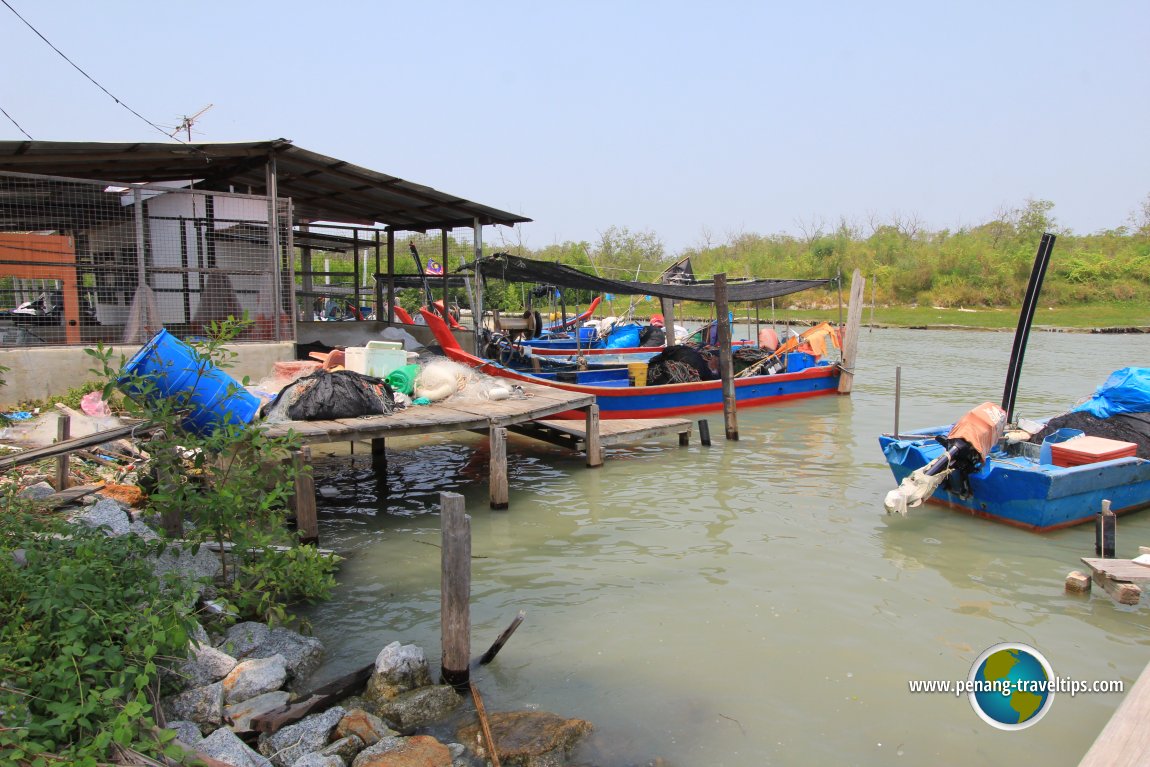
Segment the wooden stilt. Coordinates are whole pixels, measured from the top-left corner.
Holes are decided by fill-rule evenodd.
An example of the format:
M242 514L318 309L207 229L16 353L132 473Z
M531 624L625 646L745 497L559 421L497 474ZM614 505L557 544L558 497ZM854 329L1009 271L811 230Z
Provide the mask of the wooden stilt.
M55 488L58 493L67 489L70 484L69 474L70 464L70 453L65 453L57 457L56 465ZM57 421L57 442L62 443L70 440L70 416L65 413L59 413Z
M600 417L599 407L596 403L586 407L586 466L592 468L602 466L604 459L599 427Z
M298 451L294 453L292 459L295 484L295 505L298 537L301 543L318 544L319 537L314 480L311 470L311 447L304 446Z
M690 442L690 430L678 433L678 442L679 446L689 446Z
M371 452L373 469L377 472L386 472L387 461L386 452L386 441L384 437L371 438Z
M509 504L509 483L507 459L507 429L503 427L493 427L489 429L490 461L490 475L489 479L490 491L490 508L495 509L506 509Z
M737 406L735 390L731 346L732 336L727 296L726 273L714 274L716 313L718 324L720 360L720 374L722 385L725 433L728 440L737 441L739 437L737 415Z
M470 646L470 619L469 606L471 573L470 569L471 549L470 518L465 512L464 498L460 494L444 492L440 494L441 512L441 633L443 682L457 687L466 686L469 680Z
M705 418L698 421L700 441L703 446L711 446L711 441L709 429L709 423Z

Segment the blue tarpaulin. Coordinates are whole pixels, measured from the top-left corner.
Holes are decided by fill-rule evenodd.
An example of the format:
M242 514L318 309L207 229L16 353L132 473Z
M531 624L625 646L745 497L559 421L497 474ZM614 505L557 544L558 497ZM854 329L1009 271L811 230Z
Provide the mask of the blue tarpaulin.
M1099 418L1105 418L1126 413L1150 412L1150 368L1128 367L1114 372L1094 393L1087 401L1073 408L1071 412L1086 412Z

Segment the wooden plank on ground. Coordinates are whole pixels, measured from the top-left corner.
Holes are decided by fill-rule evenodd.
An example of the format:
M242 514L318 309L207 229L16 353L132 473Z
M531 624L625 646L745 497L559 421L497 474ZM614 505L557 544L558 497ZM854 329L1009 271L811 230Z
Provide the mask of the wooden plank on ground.
M1132 767L1146 764L1150 748L1150 727L1145 726L1150 717L1150 665L1147 665L1116 711L1081 761L1078 767Z
M95 446L127 437L145 437L161 427L151 423L140 423L97 432L83 437L74 438L45 447L32 449L17 453L0 457L0 473L15 467L47 458L52 458L70 452Z
M55 507L66 505L97 491L104 487L104 482L71 487L64 491L51 494L40 500L40 502L54 508Z

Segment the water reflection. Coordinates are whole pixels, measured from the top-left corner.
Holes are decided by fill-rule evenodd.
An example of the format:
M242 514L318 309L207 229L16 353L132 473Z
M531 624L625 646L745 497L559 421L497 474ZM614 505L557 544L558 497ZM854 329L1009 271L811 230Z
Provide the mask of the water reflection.
M884 516L881 498L894 484L877 445L877 434L893 427L894 365L903 364L902 428L947 423L982 400L999 400L1011 334L864 330L855 393L739 413L740 441L724 441L721 417L711 417L713 447L678 447L673 438L610 451L604 468L587 471L579 457L516 437L509 440L510 510L487 509L486 441L478 435L389 443L388 476L377 485L368 456L334 457L318 468L319 484L333 489L321 510L323 543L348 554L336 600L311 610L317 632L329 647L331 676L354 666L394 639L420 643L433 658L438 649L438 492L446 489L465 495L473 527L473 645L481 651L522 607L529 618L498 659L478 677L491 708L537 707L595 721L597 765L638 764L660 755L675 765L886 764L901 754L908 763L1002 764L1009 759L1075 764L1119 701L1114 695L1060 697L1042 723L1018 734L992 731L954 696L909 695L908 679L964 679L974 658L996 641L1028 641L1045 653L1059 676L1132 681L1147 660L1149 608L1121 608L1099 595L1084 599L1063 594L1062 580L1092 548L1092 532L1082 527L1041 536L933 507L915 508L907 518ZM1017 408L1024 415L1051 415L1086 395L1113 369L1145 360L1149 343L1141 337L1034 334L1026 360ZM1150 541L1150 513L1119 522L1120 555Z

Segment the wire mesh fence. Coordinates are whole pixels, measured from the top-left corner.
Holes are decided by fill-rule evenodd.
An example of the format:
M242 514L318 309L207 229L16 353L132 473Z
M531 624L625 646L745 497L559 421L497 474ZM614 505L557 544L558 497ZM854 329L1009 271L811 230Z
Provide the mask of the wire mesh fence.
M239 339L255 341L290 340L295 336L291 315L294 259L291 200L280 198L272 205L268 197L196 189L184 184L139 184L71 179L0 172L0 347L52 345L140 344L162 327L181 337L203 335L214 321L246 316L252 323Z
M416 307L447 297L448 304L465 305L469 303L463 281L449 275L474 257L474 234L471 228L431 233L398 233L392 242L393 254L389 270L387 232L381 229L323 224L300 225L294 233L295 254L294 273L295 319L299 322L388 320L388 312L383 310L391 295L394 303L410 312Z

